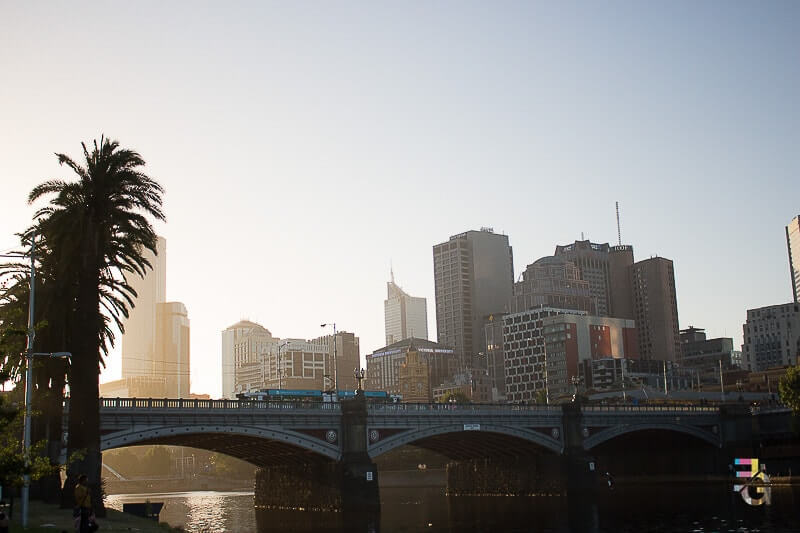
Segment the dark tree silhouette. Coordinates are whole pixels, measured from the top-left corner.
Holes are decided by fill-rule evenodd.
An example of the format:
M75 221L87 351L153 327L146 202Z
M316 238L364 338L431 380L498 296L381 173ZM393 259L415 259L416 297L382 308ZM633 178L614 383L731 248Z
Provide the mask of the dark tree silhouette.
M118 142L101 137L99 145L96 140L91 151L82 143L85 162L81 165L64 154L56 154L60 164L68 166L77 176L77 181L50 180L34 188L28 197L30 204L48 195L50 203L36 212L34 229L43 239L52 261L53 276L63 279L74 297L69 346L64 349L73 352L68 377L70 388L70 409L67 450L70 458L78 451L84 458L68 465L68 477L63 494L63 502L71 505L71 495L78 472L87 474L96 511L103 514L100 480L101 459L99 425L99 374L104 355L113 344L112 321L122 330L121 319L126 317L136 295L127 281L131 275L143 276L150 265L143 255L146 249L156 253L156 236L150 219L165 220L162 208L162 186L141 171L146 162L137 152L121 148Z

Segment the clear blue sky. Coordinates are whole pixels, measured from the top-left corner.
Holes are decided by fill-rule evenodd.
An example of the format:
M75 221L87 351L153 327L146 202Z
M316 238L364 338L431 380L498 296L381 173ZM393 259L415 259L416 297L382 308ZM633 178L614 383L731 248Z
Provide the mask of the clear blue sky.
M53 151L80 156L80 143L106 133L143 154L150 174L165 186L168 222L157 228L168 240L168 298L186 303L192 322L193 391L220 394L220 331L244 317L259 321L277 336L310 338L322 333L318 324L331 321L361 337L363 355L383 345L383 301L391 260L398 280L411 295L428 297L431 336L435 338L431 246L456 233L489 225L511 237L517 274L529 263L584 234L595 242L615 242L614 200L621 202L623 242L633 244L637 260L660 254L675 261L680 325L705 327L712 336L732 335L739 344L746 309L791 300L784 227L800 210L798 179L800 168L800 2L788 2L238 2L33 3L0 1L0 250L9 249L32 215L24 200L31 187L47 178L70 176L56 162ZM119 352L113 355L102 381L119 377Z

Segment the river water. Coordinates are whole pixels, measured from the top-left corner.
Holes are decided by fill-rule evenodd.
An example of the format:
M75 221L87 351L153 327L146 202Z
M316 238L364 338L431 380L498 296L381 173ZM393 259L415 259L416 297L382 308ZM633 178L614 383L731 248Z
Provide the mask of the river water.
M193 533L226 531L243 533L288 531L417 532L508 531L554 533L639 533L643 532L740 533L756 532L785 533L800 532L800 486L772 488L771 505L750 506L728 486L619 487L587 500L557 496L538 497L446 497L442 488L399 489L385 488L381 490L381 513L376 516L345 516L340 513L316 513L300 511L254 510L252 492L183 492L151 494L113 495L106 498L106 506L120 510L125 502L165 502L159 519Z

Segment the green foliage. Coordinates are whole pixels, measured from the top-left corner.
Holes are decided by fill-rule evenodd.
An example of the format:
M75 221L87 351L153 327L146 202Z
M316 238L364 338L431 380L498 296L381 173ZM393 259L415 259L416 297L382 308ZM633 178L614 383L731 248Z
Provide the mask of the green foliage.
M463 404L470 403L470 399L464 392L459 390L451 391L444 394L440 399L440 403L450 403Z
M52 465L47 457L42 454L46 446L46 441L40 441L31 446L28 454L24 453L21 445L24 420L24 411L15 404L9 405L9 396L2 396L0 400L0 485L22 487L24 474L28 474L34 481L58 471L59 465Z
M541 405L546 405L547 403L547 391L544 389L540 389L542 390L537 391L535 398L535 403Z
M792 409L795 413L800 413L800 366L795 366L787 369L786 374L779 380L779 393L781 402Z

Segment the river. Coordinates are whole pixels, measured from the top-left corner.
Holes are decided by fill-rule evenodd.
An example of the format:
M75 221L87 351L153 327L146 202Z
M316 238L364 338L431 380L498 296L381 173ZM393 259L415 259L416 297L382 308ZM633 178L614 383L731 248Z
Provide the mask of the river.
M591 501L558 496L540 497L446 497L441 488L406 489L386 488L381 490L382 508L379 516L344 516L340 513L317 513L298 511L254 510L252 492L184 492L114 495L106 497L107 506L121 510L123 502L165 502L159 519L190 532L224 532L259 533L283 531L413 532L508 531L554 533L726 532L746 533L751 532L792 533L800 531L800 486L772 488L771 505L750 506L728 487L717 485L702 486L640 487L619 487L600 494Z

